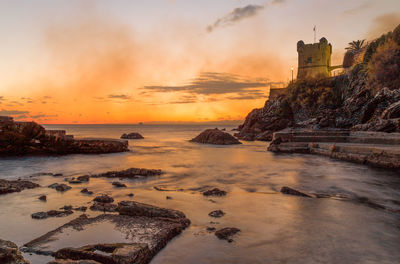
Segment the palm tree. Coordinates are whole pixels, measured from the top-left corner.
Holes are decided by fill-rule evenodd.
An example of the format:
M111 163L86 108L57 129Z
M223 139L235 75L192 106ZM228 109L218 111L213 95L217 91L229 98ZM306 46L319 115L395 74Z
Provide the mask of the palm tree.
M367 44L365 39L361 40L353 41L347 44L350 45L344 49L354 52L358 52Z

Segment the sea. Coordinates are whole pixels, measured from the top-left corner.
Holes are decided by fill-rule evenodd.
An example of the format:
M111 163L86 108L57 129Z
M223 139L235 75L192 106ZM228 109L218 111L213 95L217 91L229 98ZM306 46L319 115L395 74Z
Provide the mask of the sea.
M140 125L45 125L46 129L63 129L76 137L119 138L123 133L138 132L145 137L141 140L129 140L129 152L110 154L21 157L0 158L0 179L35 179L43 185L54 182L54 177L37 176L41 173L61 173L66 177L120 170L133 167L164 170L164 175L143 179L126 181L128 188L122 191L111 189L109 184L99 182L89 187L96 191L110 194L121 200L130 192L135 194L132 200L182 211L191 221L190 227L174 239L152 259L152 264L167 263L376 263L400 263L400 176L398 172L380 169L314 155L290 154L276 154L267 151L268 142L252 141L238 145L222 146L192 143L188 141L205 129L217 127L231 133L235 125L144 124ZM76 216L39 221L30 218L31 213L70 203L87 203L91 201L81 197L79 191L60 194L48 188L0 196L0 238L15 241L19 246L71 220ZM235 227L241 230L233 239L232 243L217 238L207 227ZM310 193L324 194L324 198L307 198L281 194L280 190L284 185ZM227 191L226 197L204 197L201 192L215 187ZM213 218L208 215L212 210L223 210L226 214L220 218ZM44 204L37 199L38 194L47 194L49 202ZM32 263L45 263L43 259L27 254ZM164 188L165 192L157 191L154 187Z

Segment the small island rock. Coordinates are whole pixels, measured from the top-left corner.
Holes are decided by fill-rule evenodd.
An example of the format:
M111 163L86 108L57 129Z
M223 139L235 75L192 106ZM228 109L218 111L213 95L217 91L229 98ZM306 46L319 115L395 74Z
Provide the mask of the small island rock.
M196 137L189 141L198 143L207 144L224 145L241 144L241 142L233 136L230 134L226 132L224 132L216 128L214 129L208 129L200 133L197 137Z
M124 133L121 137L121 139L144 139L144 137L140 134L136 132L132 132L134 133L127 133L129 134Z

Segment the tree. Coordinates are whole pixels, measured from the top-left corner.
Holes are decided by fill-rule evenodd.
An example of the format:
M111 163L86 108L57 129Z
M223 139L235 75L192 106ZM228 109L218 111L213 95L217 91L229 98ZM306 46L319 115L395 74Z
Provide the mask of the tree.
M365 39L361 40L353 41L347 44L350 45L344 49L354 52L357 52L364 48L366 44L367 44Z

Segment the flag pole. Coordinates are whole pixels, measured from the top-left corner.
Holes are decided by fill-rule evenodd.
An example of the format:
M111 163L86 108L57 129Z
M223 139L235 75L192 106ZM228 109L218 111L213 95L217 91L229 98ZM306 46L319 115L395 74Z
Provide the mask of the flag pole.
M315 24L313 29L314 33L314 43L316 43L316 28Z

